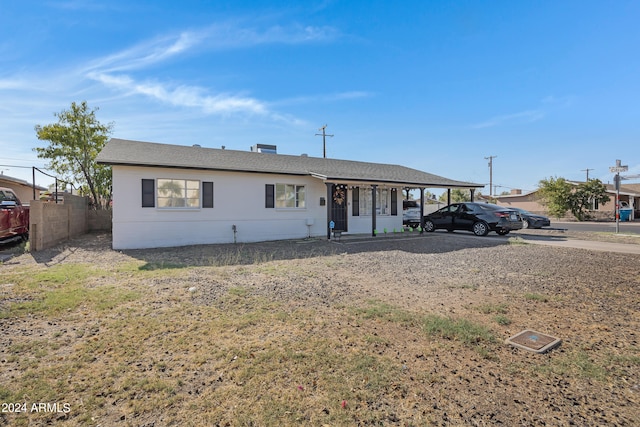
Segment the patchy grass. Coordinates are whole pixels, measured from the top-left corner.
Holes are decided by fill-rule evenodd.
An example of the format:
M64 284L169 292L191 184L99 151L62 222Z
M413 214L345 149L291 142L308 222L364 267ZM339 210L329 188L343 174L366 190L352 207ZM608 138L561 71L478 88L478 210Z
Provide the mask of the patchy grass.
M61 264L48 268L27 268L2 275L2 282L12 284L3 291L0 319L17 332L1 341L0 401L58 402L70 404L70 413L16 414L0 417L0 424L23 425L142 425L154 422L165 425L432 425L442 422L442 412L463 411L450 404L457 391L450 384L462 384L463 389L477 390L493 381L501 389L513 377L542 377L547 383L558 378L578 378L609 384L614 374L626 377L638 371L640 352L613 355L581 348L578 344L564 343L561 351L539 357L514 352L501 343L500 334L510 322L507 304L479 302L478 313L467 313L474 318L435 314L426 310L409 310L377 298L362 302L313 304L271 299L253 289L250 282L232 282L213 301L198 304L187 289L194 284L201 293L206 288L186 279L193 269L217 283L258 273L271 281L291 276L308 278L316 274L298 265L290 268L281 261L242 266L231 271L222 267L190 267L169 263L152 264L142 261L116 265L108 271L81 264ZM526 300L547 301L547 297L537 294L525 294ZM329 257L318 264L335 266L342 261Z
M505 314L508 312L508 308L507 304L501 303L497 304L493 303L494 304L483 304L478 307L478 309L481 313L486 314L494 314L492 313L501 314Z
M9 309L0 311L0 318L6 318L14 316L31 315L38 313L45 316L55 316L65 312L71 312L81 307L86 308L90 307L100 311L108 310L117 306L122 302L136 299L139 295L135 292L111 285L92 288L85 286L85 283L90 276L105 274L89 266L80 264L70 264L66 265L57 265L44 271L8 276L3 278L14 283L14 291L21 301L9 305Z
M527 293L523 295L526 300L544 302L548 302L549 298L546 296L541 294L535 293Z

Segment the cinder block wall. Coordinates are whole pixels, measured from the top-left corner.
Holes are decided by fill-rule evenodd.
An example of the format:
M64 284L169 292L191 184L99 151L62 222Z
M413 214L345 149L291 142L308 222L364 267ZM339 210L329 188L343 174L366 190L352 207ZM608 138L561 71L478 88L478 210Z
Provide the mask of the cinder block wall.
M56 245L61 242L85 233L88 231L88 225L87 215L88 205L87 198L78 196L66 195L64 203L58 204L50 202L36 201L31 201L30 212L30 247L32 251L37 251L49 248Z
M32 251L42 250L53 246L69 237L69 229L68 207L63 204L57 204L39 201L32 201L30 208L30 247Z
M87 218L88 223L87 224L89 232L100 231L112 231L112 210L93 210L89 209L87 213L88 213Z

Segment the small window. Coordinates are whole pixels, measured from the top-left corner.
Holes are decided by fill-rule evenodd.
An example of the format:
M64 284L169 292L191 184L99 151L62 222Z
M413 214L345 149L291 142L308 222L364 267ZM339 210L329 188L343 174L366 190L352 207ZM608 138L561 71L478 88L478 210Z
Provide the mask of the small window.
M305 208L306 204L305 200L306 198L306 190L304 185L282 184L276 184L276 208Z

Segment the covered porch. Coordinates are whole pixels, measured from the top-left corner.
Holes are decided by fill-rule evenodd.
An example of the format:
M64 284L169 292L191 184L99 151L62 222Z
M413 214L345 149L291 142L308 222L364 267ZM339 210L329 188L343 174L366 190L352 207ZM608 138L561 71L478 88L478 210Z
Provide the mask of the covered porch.
M326 196L321 199L321 205L326 202L326 223L327 239L331 239L332 235L340 236L344 234L353 233L362 234L366 233L375 238L379 234L400 232L404 230L402 218L402 203L405 190L419 190L420 198L420 224L419 233L423 233L424 221L425 191L432 188L446 189L448 205L451 200L451 190L457 188L470 190L473 202L475 190L484 185L455 181L450 181L450 186L444 186L440 183L427 183L417 186L415 182L390 182L380 181L368 182L333 179L318 177L324 181L326 188ZM354 222L358 223L356 227L349 226Z

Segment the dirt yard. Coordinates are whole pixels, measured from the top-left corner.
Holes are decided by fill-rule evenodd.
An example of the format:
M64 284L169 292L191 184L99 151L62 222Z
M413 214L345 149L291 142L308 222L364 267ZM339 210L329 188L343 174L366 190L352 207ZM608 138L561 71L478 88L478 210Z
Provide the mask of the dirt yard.
M401 238L381 236L374 239L311 240L128 251L111 251L109 234L88 235L53 250L15 256L0 265L0 401L7 410L12 403L26 402L28 411L0 412L0 425L125 425L129 426L212 425L376 425L635 426L640 418L640 256L530 245L508 237L489 236L481 238L462 233L407 234ZM507 346L503 340L527 328L563 339L560 346L542 355ZM56 411L32 411L33 403L57 402ZM610 235L577 235L571 237L611 240Z

